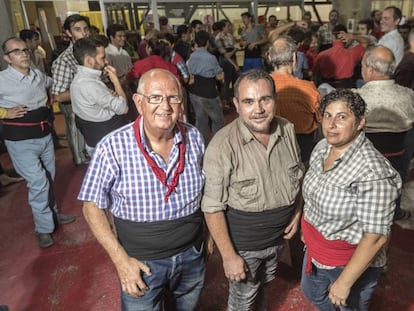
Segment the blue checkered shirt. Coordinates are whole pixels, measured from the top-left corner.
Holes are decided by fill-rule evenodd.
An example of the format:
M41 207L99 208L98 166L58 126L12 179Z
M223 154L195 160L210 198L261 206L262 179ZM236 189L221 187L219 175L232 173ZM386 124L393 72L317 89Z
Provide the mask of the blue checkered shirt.
M91 201L96 203L99 208L104 209L108 208L116 217L127 220L139 222L152 222L178 219L192 214L200 208L201 194L205 179L204 172L202 168L202 158L204 151L203 139L197 129L188 124L184 124L186 149L184 170L180 176L176 191L172 193L166 203L164 199L167 189L155 175L145 159L138 146L133 128L133 122L113 132L102 139L95 149L93 158L90 163L79 194L78 199L82 201ZM178 144L183 138L179 130L175 128L174 143L168 163L164 163L162 157L151 151L147 145L143 129L143 122L141 118L140 125L141 137L143 145L159 167L165 170L169 185L177 168L179 157L179 151Z
M335 161L332 167L325 171L323 169L323 164L329 153L330 146L325 139L318 143L311 156L309 169L305 176L303 184L304 212L305 219L311 224L328 240L342 240L355 245L359 243L365 233L371 233L389 236L392 223L396 200L399 196L402 184L400 176L365 136L363 131L345 153ZM385 252L381 251L372 265L381 267L385 262Z

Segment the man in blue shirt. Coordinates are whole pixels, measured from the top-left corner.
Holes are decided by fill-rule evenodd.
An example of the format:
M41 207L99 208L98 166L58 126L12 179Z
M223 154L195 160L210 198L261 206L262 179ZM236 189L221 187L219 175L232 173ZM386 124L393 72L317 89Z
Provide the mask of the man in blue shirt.
M209 35L205 30L201 30L195 34L196 50L190 56L188 63L189 71L192 78L189 85L189 92L191 104L195 112L196 126L203 136L205 143L208 143L209 118L211 121L211 129L213 134L223 127L225 123L219 95L216 85L216 80L224 80L224 73L217 60L217 58L208 52Z

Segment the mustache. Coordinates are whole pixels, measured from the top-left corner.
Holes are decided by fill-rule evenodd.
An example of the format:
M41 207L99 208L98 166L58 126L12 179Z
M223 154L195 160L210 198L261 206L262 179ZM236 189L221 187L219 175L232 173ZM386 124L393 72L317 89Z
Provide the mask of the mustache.
M265 117L267 117L270 115L267 113L261 113L259 114L254 114L252 115L252 119L257 119Z

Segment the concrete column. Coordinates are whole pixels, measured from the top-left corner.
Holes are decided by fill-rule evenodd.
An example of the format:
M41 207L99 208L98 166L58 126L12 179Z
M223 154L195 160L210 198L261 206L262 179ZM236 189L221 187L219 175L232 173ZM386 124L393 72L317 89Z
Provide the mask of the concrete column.
M349 0L345 1L341 0L333 0L333 8L338 10L340 14L339 22L349 28L348 19L354 19L354 27L353 31L356 31L357 24L359 20L365 19L370 17L371 10L372 0Z

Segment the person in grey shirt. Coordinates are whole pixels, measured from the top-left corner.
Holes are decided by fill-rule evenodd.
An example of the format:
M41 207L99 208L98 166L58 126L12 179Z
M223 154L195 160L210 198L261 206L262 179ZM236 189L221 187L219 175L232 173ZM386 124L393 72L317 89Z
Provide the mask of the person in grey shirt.
M257 310L263 310L266 305L265 292L262 288L274 278L284 239L290 239L297 232L301 211L301 202L298 195L304 170L302 163L293 125L285 119L275 116L275 88L273 80L267 73L261 70L253 70L243 73L235 83L235 96L233 101L239 114L238 118L215 134L206 150L203 167L207 176L201 206L209 231L222 256L225 275L229 280L228 311L248 311L256 301Z
M264 27L261 25L255 25L253 22L253 16L249 12L245 12L241 14L241 15L244 26L244 28L240 30L240 34L241 40L240 44L244 49L244 58L243 71L246 71L250 69L263 69L263 61L262 57L261 46L267 42L267 38L264 32Z
M118 77L116 69L109 65L105 57L105 49L103 43L98 40L83 38L75 42L73 50L76 59L80 65L70 87L70 92L72 103L72 107L75 114L76 125L84 136L88 153L92 155L94 148L101 138L110 132L126 124L126 119L124 115L128 112L126 97ZM114 91L108 88L101 78L105 71L114 87Z
M52 235L57 224L65 224L75 221L75 216L59 214L53 193L53 181L55 174L55 157L52 137L50 133L51 126L48 120L48 91L52 85L52 79L36 69L31 68L30 52L25 42L17 38L13 37L6 40L2 46L5 60L9 65L7 69L0 72L0 106L10 111L17 106L21 108L21 113L14 116L6 115L2 122L4 133L5 143L16 171L27 181L28 192L28 201L32 210L35 226L35 230L39 247L45 248L54 244Z
M213 134L223 127L225 123L219 95L215 81L224 79L224 73L218 62L216 57L207 51L210 36L205 30L200 30L195 35L196 50L190 56L188 62L188 66L191 77L189 87L189 93L191 104L195 112L196 126L203 136L206 145L208 141L209 119L211 119L211 129Z

